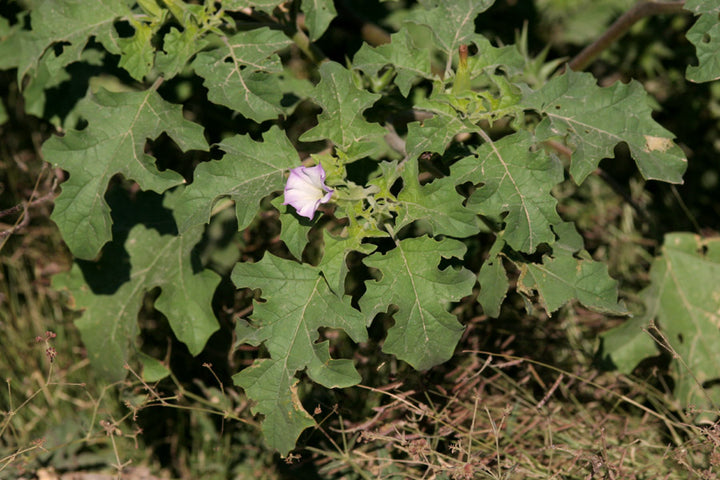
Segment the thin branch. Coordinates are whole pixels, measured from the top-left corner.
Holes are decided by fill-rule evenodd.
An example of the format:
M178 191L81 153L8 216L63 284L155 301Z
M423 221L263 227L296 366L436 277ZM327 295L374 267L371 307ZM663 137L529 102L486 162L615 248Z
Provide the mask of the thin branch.
M568 64L569 68L575 71L581 71L588 67L601 52L606 49L614 42L628 31L635 23L644 18L650 16L664 14L675 14L683 12L684 0L662 2L660 1L651 1L639 3L630 9L614 22L604 34L574 57Z

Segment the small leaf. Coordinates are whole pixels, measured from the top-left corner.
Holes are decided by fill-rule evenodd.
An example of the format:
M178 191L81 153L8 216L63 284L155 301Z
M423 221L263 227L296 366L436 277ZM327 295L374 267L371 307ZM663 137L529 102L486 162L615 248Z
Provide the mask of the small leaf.
M42 146L46 161L70 172L70 177L62 186L62 192L55 201L55 208L51 217L57 224L65 241L76 257L87 259L95 258L101 247L111 238L111 220L108 206L104 197L110 178L120 172L126 179L135 180L142 189L160 193L173 186L183 183L182 175L170 170L160 171L155 164L155 159L144 152L147 139L156 138L164 131L185 151L192 149L209 149L200 126L183 118L181 107L164 101L156 91L117 93L100 90L96 95L81 102L77 112L90 123L83 131L71 130L63 137L52 137Z
M505 243L500 235L496 240L480 270L478 277L478 281L480 285L480 291L478 295L478 301L481 305L486 315L495 318L499 317L502 304L507 294L509 286L509 282L505 268L503 264L501 252Z
M118 39L118 45L121 50L121 54L119 66L125 69L136 80L141 81L151 71L153 64L154 48L151 43L151 39L153 35L153 28L145 23L133 22L133 26L135 30L133 37Z
M280 239L283 241L290 252L297 260L301 261L303 252L308 242L307 236L313 225L314 221L302 216L298 215L295 209L283 204L284 199L282 195L272 201L273 206L280 211L279 217L281 224L281 228Z
M527 106L541 112L545 117L536 129L536 136L541 140L562 136L573 151L570 172L579 185L587 176L596 169L601 159L614 156L613 149L619 142L626 142L644 179L661 180L672 183L680 183L688 162L682 151L673 141L673 135L653 120L647 94L640 83L633 81L628 84L617 83L611 87L600 88L591 74L574 72L569 70L562 75L551 80L538 90L527 95L524 99Z
M183 70L191 57L209 45L208 40L199 36L198 28L190 25L185 28L182 32L178 31L175 27L171 27L169 32L163 37L163 51L157 51L155 62L156 66L162 73L166 79L172 78Z
M383 255L376 253L362 260L367 266L379 269L383 275L380 281L366 281L367 290L360 301L361 310L370 318L387 311L389 305L394 305L399 309L394 315L395 325L389 329L383 348L384 352L392 354L407 362L418 370L424 370L448 360L452 355L464 328L448 310L449 303L471 294L476 277L467 269L456 270L450 267L442 271L437 268L441 258L462 258L467 248L460 242L450 239L436 241L426 237L404 239L397 243L394 249Z
M160 361L142 352L139 352L139 358L143 366L142 377L145 382L154 383L163 379L170 375L170 370Z
M336 17L337 13L332 0L302 0L302 9L305 14L305 23L309 31L310 40L314 41L321 37L326 30L332 20Z
M306 132L300 137L300 141L314 141L327 139L331 141L347 155L349 161L369 155L377 149L377 142L382 139L387 132L380 125L367 122L362 113L374 103L381 96L358 89L353 83L350 72L335 62L325 62L320 68L321 81L316 88L313 95L313 100L323 107L323 113L318 116L318 125Z
M414 122L408 125L407 150L409 158L416 158L424 152L431 152L444 153L446 148L455 136L461 133L467 133L477 131L477 126L460 119L456 111L447 105L424 105L423 109L435 113L432 118L419 122Z

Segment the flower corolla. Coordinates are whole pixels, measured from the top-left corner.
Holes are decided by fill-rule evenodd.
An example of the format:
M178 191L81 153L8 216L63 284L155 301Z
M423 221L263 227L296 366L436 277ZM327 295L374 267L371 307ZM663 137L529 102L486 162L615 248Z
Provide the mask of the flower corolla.
M334 191L324 184L326 174L321 164L313 167L307 167L301 166L290 170L290 174L284 190L284 200L283 205L290 205L294 207L299 215L312 219L320 204L328 203Z

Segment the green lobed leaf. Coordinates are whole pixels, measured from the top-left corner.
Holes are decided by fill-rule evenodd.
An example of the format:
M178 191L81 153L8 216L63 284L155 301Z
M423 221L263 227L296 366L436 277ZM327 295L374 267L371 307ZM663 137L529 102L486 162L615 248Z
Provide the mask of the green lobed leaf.
M697 55L699 63L697 66L689 65L686 71L686 78L691 81L699 83L713 81L720 78L720 22L718 19L718 13L705 13L700 16L696 22L688 31L686 35L688 40L696 47Z
M138 333L137 316L141 308L146 291L159 286L162 291L156 302L156 308L166 315L175 334L188 348L193 355L200 353L208 338L218 327L211 305L213 295L220 280L218 275L208 270L194 271L191 263L192 251L202 236L203 228L197 228L180 236L162 235L139 224L131 230L125 244L131 267L129 277L115 291L95 293L92 289L117 284L122 264L114 255L107 264L100 264L85 273L76 262L69 273L57 275L53 278L53 288L67 289L74 300L74 308L84 311L76 323L93 366L109 381L121 381L127 372L123 367L130 357L131 346ZM91 274L92 285L87 284L86 277Z
M333 0L302 0L302 9L305 14L305 24L309 31L310 40L314 41L321 37L328 27L330 23L336 16L337 12L334 6Z
M287 169L297 166L299 158L297 153L283 131L273 126L265 135L262 142L255 141L248 136L236 135L222 141L218 147L226 153L221 160L207 162L199 165L194 172L194 180L182 193L174 212L178 225L178 229L182 232L197 225L207 223L210 219L213 205L218 198L225 196L230 197L235 203L239 229L244 229L252 220L259 210L262 198L274 192L283 190L285 183L285 173Z
M208 90L208 97L211 101L228 107L239 112L247 118L260 122L276 118L286 110L282 107L283 92L278 76L282 71L282 66L277 53L293 42L281 32L264 27L259 29L240 32L229 38L223 38L223 44L214 50L199 53L191 64L197 74L204 79L204 85Z
M387 132L380 125L367 122L362 113L379 99L380 95L367 92L356 87L352 79L350 72L339 64L334 62L325 62L320 67L321 81L314 90L313 101L317 103L323 108L323 112L318 117L318 125L307 131L300 137L300 141L308 141L329 140L346 154L349 161L370 155L377 149L377 142L381 140Z
M376 75L386 67L394 69L396 73L395 82L403 96L407 96L413 83L422 78L432 79L434 76L431 71L430 56L431 52L427 49L418 48L414 45L411 35L404 29L390 36L390 43L374 47L366 43L358 50L353 59L353 68L361 70L369 75Z
M403 182L403 188L398 197L400 208L396 223L397 230L417 220L423 220L429 223L432 227L434 235L445 235L461 238L472 236L480 231L478 215L463 206L464 198L455 189L455 180L450 177L442 178L421 186L418 177L418 166L416 160L410 160L406 163L402 174Z
M200 36L198 29L193 23L189 23L181 33L176 27L171 27L169 32L163 37L163 51L156 52L155 64L158 69L163 75L167 79L171 78L178 74L184 69L191 57L209 45L209 41Z
M720 377L720 327L720 292L717 280L720 276L720 238L704 238L688 233L673 233L665 236L662 254L653 261L650 271L651 284L641 293L646 305L646 314L625 328L638 331L649 326L651 321L658 326L674 357L671 364L675 380L675 395L684 407L693 405L700 409L716 405L720 399L716 390L704 389L703 385L715 383ZM631 344L636 337L630 337L624 343L612 335L605 343L607 355L623 371L631 370L643 356L654 354L649 347L640 348Z
M570 172L578 185L596 168L602 158L613 156L613 149L619 142L626 142L643 178L681 184L687 161L682 151L673 141L673 135L653 120L648 95L640 83L633 81L628 84L617 83L610 87L600 88L591 74L574 72L569 70L562 75L551 80L538 90L527 94L524 100L526 107L535 109L544 116L535 133L540 140L562 137L573 152Z
M458 48L461 44L468 43L469 39L475 35L475 19L478 14L486 10L494 4L495 0L459 0L453 1L437 0L420 1L424 8L416 9L407 17L406 21L427 26L435 40L435 46L444 53L449 65Z
M160 171L155 164L155 159L144 152L146 140L156 138L165 131L183 151L194 149L208 149L201 127L183 118L181 107L164 101L156 91L112 93L101 89L97 94L80 102L77 112L90 123L84 130L71 130L63 137L52 137L42 146L46 161L69 172L71 177L62 185L62 193L57 197L51 218L56 222L68 247L76 257L87 259L95 258L101 247L111 238L111 221L109 209L104 196L110 178L119 173L127 179L135 180L141 188L159 193L184 181L181 175L171 170Z
M263 429L267 442L284 455L292 449L299 434L314 423L302 406L297 396L295 373L304 368L312 380L328 388L346 387L359 383L360 377L350 360L338 360L330 358L328 341L318 342L320 328L341 328L356 342L366 341L367 334L363 315L332 293L318 268L268 255L255 264L239 263L232 272L232 280L237 287L261 288L265 303L255 303L251 325L242 327L246 330L254 328L257 333L248 335L254 343L263 342L272 358L257 361L252 367L244 369L232 378L256 403L252 412L264 414Z
M338 297L342 297L345 293L345 279L349 269L346 261L349 254L354 251L366 254L370 254L376 248L372 245L362 243L363 237L358 230L354 230L354 234L350 234L345 238L333 235L324 230L324 247L323 256L318 265L327 281L330 288Z
M153 66L154 52L154 48L151 42L154 30L150 25L138 22L133 22L133 26L135 30L133 36L126 38L120 38L116 41L121 50L121 55L119 66L127 71L135 80L142 81L145 76L149 73Z
M432 152L443 153L448 145L457 134L477 131L476 126L458 117L458 113L448 105L429 105L425 103L419 108L431 112L435 115L430 119L409 124L406 145L408 156L415 159L424 152Z
M475 155L462 159L451 167L452 177L458 185L470 181L481 186L468 199L467 208L482 215L499 216L505 213L504 241L515 250L531 253L542 243L552 243L556 238L550 226L562 222L556 210L557 201L550 193L552 188L563 180L563 169L559 161L535 147L532 135L525 131L520 131L496 141L482 144Z
M622 315L627 314L627 309L617 301L617 282L609 276L606 265L596 261L576 258L568 252L560 250L553 257L545 255L542 264L528 263L520 265L520 275L518 279L517 290L527 296L531 296L533 291L537 292L540 302L546 311L550 315L570 300L576 299L586 307L599 312L615 315Z
M427 237L405 239L397 242L395 248L384 254L374 253L362 261L369 267L379 269L382 275L380 280L366 282L367 291L360 300L361 309L371 320L376 314L386 312L391 304L399 309L394 315L395 325L389 329L383 348L384 352L394 355L408 363L418 370L424 370L448 360L452 355L464 328L448 310L450 303L472 293L475 277L468 269L455 270L451 266L443 270L438 269L441 258L462 258L467 248L460 242L452 239L434 240Z
M22 84L23 78L34 71L41 60L57 62L61 67L78 60L90 38L94 38L110 53L119 54L118 37L114 27L116 20L129 18L132 14L129 5L134 2L127 0L96 0L89 3L84 0L47 0L39 2L32 10L31 15L32 31L16 29L10 42L0 42L0 58L6 55L15 56L18 61L18 83ZM61 52L58 56L50 48L56 44L62 44Z
M279 217L281 225L280 239L283 241L290 252L297 260L301 261L303 252L308 242L308 234L314 224L314 221L298 215L295 209L283 204L284 200L284 196L280 196L272 200L272 205L280 212Z

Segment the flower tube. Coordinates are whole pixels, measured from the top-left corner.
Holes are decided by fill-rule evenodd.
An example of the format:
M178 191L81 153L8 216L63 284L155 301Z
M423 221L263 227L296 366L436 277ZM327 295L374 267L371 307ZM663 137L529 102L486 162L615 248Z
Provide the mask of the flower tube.
M312 219L320 204L328 203L334 191L324 184L326 174L321 164L313 167L307 167L301 166L291 170L284 191L284 196L285 200L282 205L290 205L295 208L298 214L307 218Z

